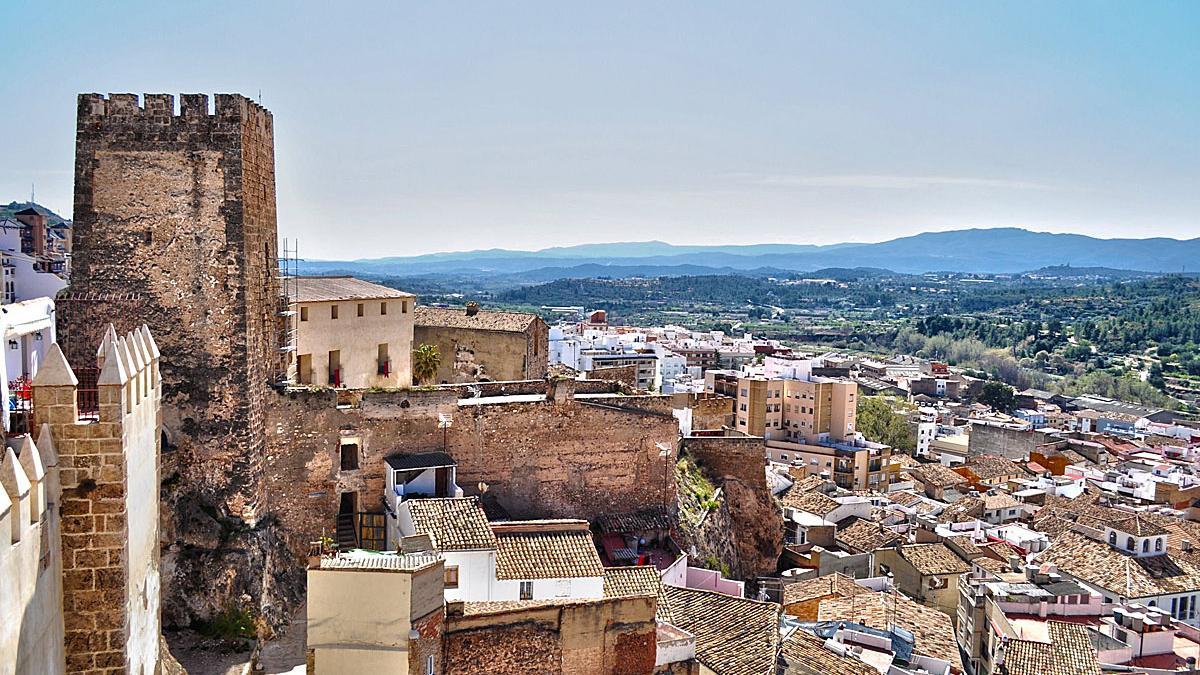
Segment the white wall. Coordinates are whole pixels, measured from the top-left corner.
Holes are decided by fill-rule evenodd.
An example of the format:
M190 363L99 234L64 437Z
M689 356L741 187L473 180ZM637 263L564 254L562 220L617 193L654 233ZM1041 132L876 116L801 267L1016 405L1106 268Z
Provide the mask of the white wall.
M159 507L160 484L158 466L159 427L158 422L158 395L153 390L154 375L150 366L135 375L132 389L135 393L132 411L125 416L126 504L128 541L127 558L129 569L126 586L129 617L129 636L126 648L131 673L154 672L158 662L160 638Z
M442 552L446 567L457 566L459 570L459 588L445 588L445 597L448 602L460 600L471 602L494 600L496 580L496 556L493 550L482 550L478 551L452 551Z
M533 600L561 598L591 599L603 597L603 577L583 577L579 578L555 579L533 579ZM520 580L496 580L492 600L520 600Z

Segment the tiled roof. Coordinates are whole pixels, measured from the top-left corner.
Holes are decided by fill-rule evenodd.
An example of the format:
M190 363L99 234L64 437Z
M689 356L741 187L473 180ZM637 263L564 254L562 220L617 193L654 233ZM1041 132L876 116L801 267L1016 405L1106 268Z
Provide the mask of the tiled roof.
M908 469L913 478L925 485L944 487L965 483L968 479L949 468L940 464L926 464Z
M836 533L835 540L840 544L862 552L870 552L893 543L902 539L900 535L876 522L860 518L855 518L853 523Z
M328 277L299 277L295 279L296 296L294 301L302 303L368 299L415 298L413 294L408 293L348 276L330 276Z
M1011 476L1022 476L1028 473L1020 465L1013 461L1003 457L987 455L972 456L964 465L981 480L991 480Z
M881 630L889 630L894 623L913 633L915 640L915 653L948 661L958 671L963 672L951 617L941 611L921 605L897 592L893 591L888 593L874 593L846 598L821 600L818 615L818 621L854 621Z
M464 308L442 308L419 306L415 309L414 322L415 327L434 327L457 328L509 332L524 332L538 317L533 314L481 310L469 316Z
M1069 531L1059 536L1050 547L1036 558L1039 563L1054 563L1060 571L1081 581L1111 591L1115 595L1133 599L1175 593L1192 593L1200 591L1200 562L1183 555L1173 556L1165 554L1145 557L1128 555L1111 547L1106 543L1097 541L1077 532Z
M931 544L917 544L900 547L900 554L906 560L922 575L962 574L970 570L969 565L946 546L940 543Z
M438 554L430 552L421 553L399 554L379 552L353 551L334 556L320 558L319 566L321 570L415 571L437 563L442 559Z
M785 585L783 591L783 602L785 606L818 598L833 597L849 597L873 592L860 585L852 578L841 573L834 573L826 575L803 580Z
M783 506L821 516L825 516L841 505L823 493L811 491L807 492L796 492L793 486L781 499Z
M1020 639L1009 640L1004 665L997 671L1003 675L1099 675L1101 670L1089 636L1088 628L1081 625L1050 620L1046 625L1050 643Z
M782 642L781 655L786 664L785 675L878 675L878 671L873 667L855 658L839 655L824 647L825 640L799 627Z
M734 597L715 592L667 586L664 589L669 605L672 624L696 636L696 655L701 664L718 675L775 675L780 642L779 631L780 605Z
M993 495L986 495L982 498L985 510L993 510L1011 508L1016 508L1022 504L1007 492Z
M651 595L656 597L657 603L656 617L658 621L670 623L669 607L659 572L654 566L644 565L643 566L609 567L604 569L604 597L622 597L640 595Z
M597 522L598 531L602 533L612 532L623 533L630 533L651 530L671 530L675 525L676 519L674 510L661 507L652 507L632 514L615 514L600 518Z
M915 493L906 491L894 491L896 492L891 492L886 495L892 502L906 506L911 506L916 503L924 501L923 498Z
M948 523L967 522L983 517L984 503L982 499L975 497L965 497L952 503L938 515L938 523Z
M789 474L795 482L789 490L797 493L801 493L813 491L829 483L828 480L816 475L809 475L805 476L802 469L789 468Z
M479 497L414 499L403 502L409 510L416 534L429 534L439 551L454 551L492 549L496 548L496 541Z
M604 571L587 525L587 521L519 521L512 523L496 523L493 527L497 543L496 566L496 579L507 580L553 579L603 576Z
M1166 529L1140 514L1134 514L1125 518L1113 521L1109 523L1111 527L1125 533L1140 537L1151 536L1159 536L1169 534Z

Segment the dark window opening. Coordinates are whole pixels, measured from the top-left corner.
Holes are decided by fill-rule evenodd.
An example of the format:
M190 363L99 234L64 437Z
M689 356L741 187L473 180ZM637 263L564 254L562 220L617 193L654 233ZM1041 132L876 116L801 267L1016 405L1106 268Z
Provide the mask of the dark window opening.
M341 470L356 470L360 468L359 451L359 446L357 442L343 442L340 446L340 466Z

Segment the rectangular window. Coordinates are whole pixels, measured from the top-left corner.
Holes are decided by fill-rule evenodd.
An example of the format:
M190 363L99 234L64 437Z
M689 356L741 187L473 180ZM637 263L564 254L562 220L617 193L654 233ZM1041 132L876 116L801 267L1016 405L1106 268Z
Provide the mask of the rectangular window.
M426 657L426 675L435 675L434 666L434 656L431 655Z
M341 470L356 470L360 468L359 455L359 445L357 441L343 441L340 446L340 466Z
M380 314L383 315L387 315L387 307L388 303L386 302L381 302L380 307Z
M521 581L519 588L519 600L533 600L533 581Z
M444 583L446 588L458 588L459 584L459 567L455 565L447 565L444 569Z
M364 303L357 303L357 317L364 317Z
M308 307L303 307L303 305L300 309L300 321L304 322L308 321Z
M331 306L331 319L334 320L338 319L338 313L339 307L336 303Z
M407 300L402 300L401 304L402 306L402 313L408 313L409 309L409 305Z

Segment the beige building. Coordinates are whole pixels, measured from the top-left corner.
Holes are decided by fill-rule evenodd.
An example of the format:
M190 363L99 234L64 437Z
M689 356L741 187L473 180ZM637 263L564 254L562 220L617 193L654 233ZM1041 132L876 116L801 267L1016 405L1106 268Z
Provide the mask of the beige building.
M351 555L319 558L310 565L307 584L307 643L311 673L318 675L348 673L376 673L383 675L431 674L443 672L440 661L440 636L443 617L443 560L434 553L384 554L364 552Z
M810 376L804 379L745 377L739 379L735 409L735 429L746 434L765 437L767 459L804 467L806 475L827 474L839 486L848 489L883 489L897 478L899 467L891 461L891 447L866 441L856 433L857 384L847 379Z
M533 314L481 310L472 304L462 308L418 307L415 316L414 341L416 345L431 344L437 347L441 360L438 371L430 384L541 379L546 376L548 353L548 327L541 318Z
M380 387L401 388L412 386L411 357L413 338L415 295L346 276L333 277L303 277L296 279L296 315L292 317L296 328L296 345L293 384L356 388Z
M971 566L943 543L916 544L879 550L874 553L879 575L891 572L894 576L894 582L901 591L924 605L935 608L952 617L956 616L959 597L958 589L959 577L971 570Z

